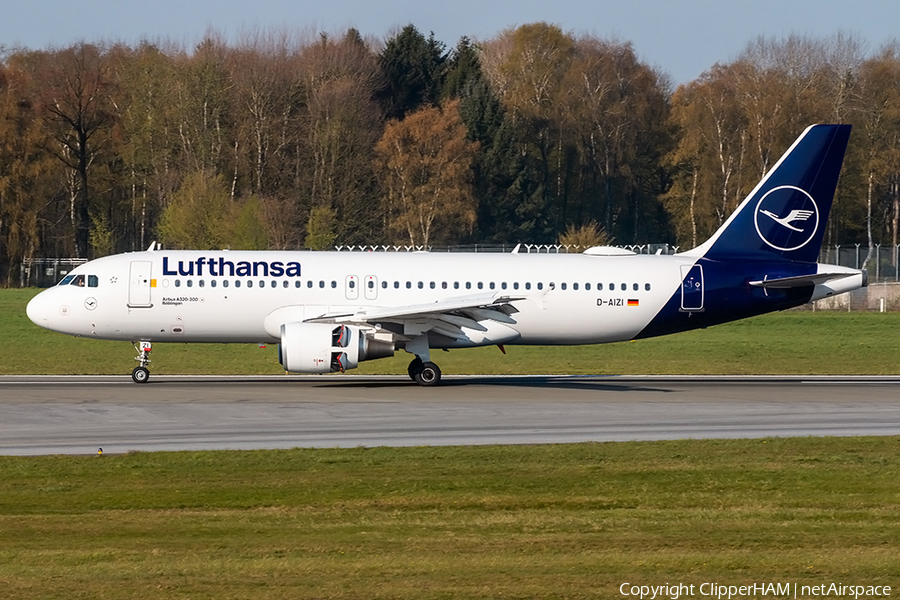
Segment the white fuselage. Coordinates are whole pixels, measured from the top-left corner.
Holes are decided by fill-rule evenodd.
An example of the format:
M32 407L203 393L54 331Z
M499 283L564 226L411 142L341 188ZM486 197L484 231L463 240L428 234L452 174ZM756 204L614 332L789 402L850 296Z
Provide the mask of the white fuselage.
M542 344L588 344L633 339L681 287L684 267L690 267L697 258L685 256L546 254L327 252L159 251L130 253L97 259L71 272L94 277L95 287L61 285L42 292L29 306L29 316L39 325L59 332L101 339L162 342L277 342L282 322L310 320L325 314L353 313L377 307L402 307L486 294L515 297L514 325L494 325L502 330L484 340L462 340L447 346L471 346L483 343Z

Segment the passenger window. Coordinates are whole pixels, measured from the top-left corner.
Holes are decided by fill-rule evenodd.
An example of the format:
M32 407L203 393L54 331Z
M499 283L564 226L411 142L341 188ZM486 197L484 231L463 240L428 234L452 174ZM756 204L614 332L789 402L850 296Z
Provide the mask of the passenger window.
M478 282L477 285L478 290L483 289L483 282Z
M543 288L543 284L542 282L538 282L537 284L537 288L538 290L542 290Z
M319 283L319 288L324 290L325 284L324 280L320 280Z
M272 288L276 288L277 286L277 281L273 280L272 280L270 285L271 285ZM288 282L286 281L284 281L284 287L286 287L288 286Z
M235 287L237 288L241 287L241 281L239 280L235 280Z
M608 289L611 291L615 291L615 285L614 283L610 283Z
M633 284L633 289L634 291L638 291L639 289L639 285L636 283Z
M201 279L198 283L199 287L205 287L205 281Z
M573 283L573 290L578 290L579 288L579 284L577 283Z
M518 282L514 282L513 285L513 289L518 290L519 288L519 284Z
M651 287L652 286L648 283L645 284L645 289L646 291L650 291Z
M623 283L620 286L620 287L622 291L626 291L627 289L627 284Z
M250 279L247 283L247 287L249 288L253 287L253 281L251 280Z
M561 285L561 289L564 290L568 289L567 288L567 284L566 283L562 283Z
M490 282L489 286L491 290L495 289L495 284L494 282Z
M435 289L435 282L431 281L429 285L430 289Z
M354 289L356 284L355 285L355 281L351 279L348 283L348 286L350 289Z
M382 281L382 286L381 284L382 289L387 289L388 285L389 284L385 281Z
M308 280L307 282L307 286L308 288L312 288L314 284L312 280Z
M374 289L375 285L373 280L372 282L371 280L367 282L367 287L370 289Z
M215 279L212 279L210 283L211 287L215 288L217 285L217 283Z
M180 279L176 279L174 283L176 288L181 286L181 282Z
M395 281L394 283L394 287L395 289L399 289L400 285L400 283L399 281Z
M465 286L467 290L468 289L471 289L471 282L466 282Z
M602 283L598 283L597 285L597 289L598 291L602 291L603 289L603 285Z
M424 283L421 281L419 281L417 285L418 289L423 289L424 287Z
M90 287L94 288L98 287L98 282L99 284L98 277L95 275L88 275L88 287Z
M226 287L226 289L229 285L229 281L227 280L223 280L223 287Z
M337 282L334 280L332 280L331 285L332 288L335 289L337 288Z
M301 286L301 281L297 280L295 282L295 288L300 288Z
M454 289L459 289L459 286L460 288L459 282L454 282Z
M526 290L530 290L531 288L531 284L530 282L526 282L525 284L525 288Z
M501 289L506 290L507 288L507 284L506 282L502 282L501 285Z
M448 287L448 286L447 282L442 282L442 289L447 289Z
M586 283L585 285L585 289L586 291L590 291L591 289L591 285L590 283Z

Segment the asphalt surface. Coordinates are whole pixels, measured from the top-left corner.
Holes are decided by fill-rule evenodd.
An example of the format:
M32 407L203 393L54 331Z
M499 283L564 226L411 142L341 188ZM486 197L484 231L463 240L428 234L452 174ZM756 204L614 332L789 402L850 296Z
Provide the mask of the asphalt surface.
M559 443L595 441L813 436L900 435L900 377L583 377L579 376L445 377L440 387L422 388L403 377L326 376L225 377L153 376L147 385L133 384L130 377L0 376L0 455L89 454L102 447L105 452L270 448Z

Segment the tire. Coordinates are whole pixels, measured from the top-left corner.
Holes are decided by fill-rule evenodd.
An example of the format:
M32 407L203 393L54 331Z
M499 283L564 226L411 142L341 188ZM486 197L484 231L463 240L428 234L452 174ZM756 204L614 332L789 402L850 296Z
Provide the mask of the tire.
M437 365L431 362L426 362L422 364L422 369L415 375L415 381L422 386L435 386L439 384L441 377L441 370Z
M408 374L410 379L417 382L417 373L421 372L423 365L423 361L417 357L411 361L408 367Z
M141 384L146 383L149 379L150 373L148 369L144 367L136 367L132 372L132 378L135 383Z

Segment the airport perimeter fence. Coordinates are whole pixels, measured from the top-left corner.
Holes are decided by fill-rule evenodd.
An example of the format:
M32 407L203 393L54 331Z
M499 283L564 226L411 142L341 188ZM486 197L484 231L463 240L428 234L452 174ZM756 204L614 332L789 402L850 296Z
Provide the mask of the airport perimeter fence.
M819 262L858 269L867 268L870 282L900 281L900 245L877 245L869 251L868 247L857 244L853 245L823 247L819 257ZM580 253L587 249L587 246L554 244L518 244L492 245L474 244L453 246L423 245L343 245L333 247L338 251L393 252L468 252L507 253L515 251L519 253L555 254ZM662 243L634 245L617 245L614 247L642 254L676 254L680 247Z
M85 263L88 259L80 258L25 258L20 266L20 287L37 287L42 288L51 287L77 266Z
M833 264L858 269L865 268L868 272L870 282L895 281L900 281L900 245L877 245L871 248L859 244L851 245L828 247L822 249L819 259L819 263Z
M449 246L435 245L343 245L333 247L337 251L399 252L455 252L504 253L516 252L522 254L552 254L581 253L590 246L554 244L470 244ZM678 247L667 244L660 244L627 245L619 245L613 246L641 254L673 254L678 252Z

